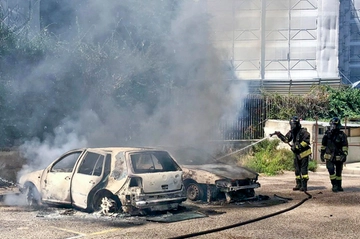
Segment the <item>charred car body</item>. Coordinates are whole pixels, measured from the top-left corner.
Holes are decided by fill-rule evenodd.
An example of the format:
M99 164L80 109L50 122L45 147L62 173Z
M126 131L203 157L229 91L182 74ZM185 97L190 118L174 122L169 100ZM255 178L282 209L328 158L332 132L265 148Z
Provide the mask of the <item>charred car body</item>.
M192 148L182 148L178 149L169 150L176 158L180 165L184 173L183 178L188 199L193 201L200 200L204 201L219 200L226 200L227 202L248 200L255 197L255 189L261 186L258 182L258 173L255 172L247 168L218 162L214 157L201 150Z
M85 148L68 151L53 162L45 169L23 175L18 181L22 192L26 192L28 203L39 203L67 205L86 210L90 212L100 210L107 204L115 211L122 210L129 213L136 212L161 211L175 209L186 199L185 191L182 179L183 171L167 151L148 148L135 148L116 147L112 148Z

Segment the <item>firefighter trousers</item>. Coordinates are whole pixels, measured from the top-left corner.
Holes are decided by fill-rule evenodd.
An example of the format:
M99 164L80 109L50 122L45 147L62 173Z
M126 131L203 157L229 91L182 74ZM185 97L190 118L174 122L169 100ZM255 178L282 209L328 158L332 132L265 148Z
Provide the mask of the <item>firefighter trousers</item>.
M307 156L301 159L299 159L300 157L299 155L295 155L294 160L295 175L297 179L302 179L307 180L309 179L308 172L309 156Z
M341 180L342 173L343 169L343 162L341 161L326 161L326 166L330 176L331 176L335 177L331 179L336 179Z

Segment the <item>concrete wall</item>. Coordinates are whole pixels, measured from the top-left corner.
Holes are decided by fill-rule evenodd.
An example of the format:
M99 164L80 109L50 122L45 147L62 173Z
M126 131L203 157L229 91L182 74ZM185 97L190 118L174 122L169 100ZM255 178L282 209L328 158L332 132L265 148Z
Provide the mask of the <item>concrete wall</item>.
M320 154L321 142L326 129L329 124L326 122L318 122L317 125L315 121L301 121L302 127L307 129L310 134L310 139L313 155L312 153L312 158L320 162ZM355 162L360 162L360 124L352 124L347 126L347 128L342 130L348 135L349 153L347 161L348 163ZM285 135L290 129L289 121L277 120L268 120L265 124L264 131L265 137L268 137L270 133L272 133L275 131L279 131ZM281 143L279 147L288 148L290 151L290 148L287 144ZM271 138L277 138L275 135Z
M349 153L347 162L360 162L360 137L356 136L358 137L350 137L348 138L349 146Z

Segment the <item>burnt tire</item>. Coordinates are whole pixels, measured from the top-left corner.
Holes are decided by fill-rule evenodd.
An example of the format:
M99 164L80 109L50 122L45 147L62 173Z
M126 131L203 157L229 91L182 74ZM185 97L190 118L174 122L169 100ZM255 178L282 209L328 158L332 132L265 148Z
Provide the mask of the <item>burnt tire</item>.
M92 210L90 211L96 212L100 212L100 211L105 214L108 213L112 213L121 211L121 203L119 199L114 195L110 193L100 193L96 195L95 196L92 202Z
M37 206L41 204L41 198L40 194L37 189L33 184L29 183L27 184L26 184L24 193L26 197L26 204L29 206Z
M201 187L198 183L192 182L186 186L186 195L189 200L194 201L201 200L203 197L203 191Z

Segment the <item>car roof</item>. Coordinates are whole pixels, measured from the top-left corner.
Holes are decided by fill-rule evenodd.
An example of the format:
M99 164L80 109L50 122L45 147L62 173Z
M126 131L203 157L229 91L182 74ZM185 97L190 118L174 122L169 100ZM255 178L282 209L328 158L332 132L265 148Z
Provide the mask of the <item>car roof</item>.
M100 151L107 152L122 152L137 151L152 150L161 151L165 151L165 150L149 147L91 147L87 148L84 149L88 150Z

